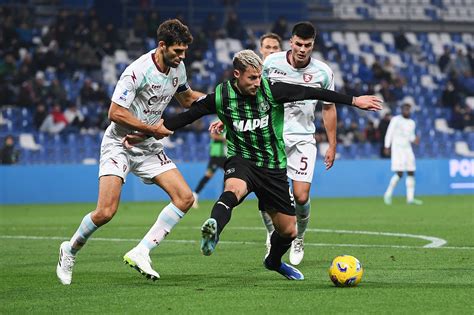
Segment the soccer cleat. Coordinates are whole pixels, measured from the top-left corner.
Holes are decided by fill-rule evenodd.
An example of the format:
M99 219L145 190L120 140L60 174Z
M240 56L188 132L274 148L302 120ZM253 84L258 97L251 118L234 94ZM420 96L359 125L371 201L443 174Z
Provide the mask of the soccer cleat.
M198 202L199 196L196 192L192 192L194 199L192 206L192 208L196 209L199 208L199 204Z
M148 279L155 281L160 278L159 274L152 268L151 264L151 260L148 254L143 254L134 248L128 252L123 256L123 260L125 264L127 264L139 272Z
M411 201L406 203L409 205L423 205L423 201L418 199L414 199Z
M65 241L60 245L59 254L59 258L56 271L57 276L60 281L63 285L67 285L71 284L72 280L72 273L75 261L75 256L70 252L70 248L69 241Z
M267 233L266 244L266 253L264 258L266 259L268 256L270 252L271 246L271 237L272 233Z
M384 195L384 203L387 205L392 205L392 197L388 195Z
M217 223L215 219L211 218L210 218L206 220L202 226L201 231L202 238L201 241L201 250L202 254L206 256L210 256L213 252L215 249L217 242Z
M301 262L304 256L304 247L303 238L298 238L298 237L294 239L291 245L289 257L291 265L299 265Z
M283 262L281 264L279 268L277 269L270 268L267 264L266 260L264 260L264 265L266 269L278 272L286 278L290 280L304 280L304 275L297 269Z

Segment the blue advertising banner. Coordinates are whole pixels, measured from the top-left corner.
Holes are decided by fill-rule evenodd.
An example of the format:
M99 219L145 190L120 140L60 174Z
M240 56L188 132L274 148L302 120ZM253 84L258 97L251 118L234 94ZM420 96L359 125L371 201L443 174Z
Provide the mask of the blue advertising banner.
M58 203L75 202L96 202L98 191L98 165L33 165L29 166L0 166L0 204ZM317 197L347 197L382 196L392 175L389 160L338 160L330 171L326 171L322 162L318 161L316 168L312 186L311 195ZM421 159L417 161L416 182L416 195L424 195L474 194L474 159ZM146 185L134 175L130 174L123 189L122 201L149 201L168 200L167 194L155 185ZM178 163L178 167L191 188L194 189L206 170L206 163ZM219 170L199 195L201 200L218 198L222 191L223 185L223 173ZM395 195L405 195L405 182L402 178L395 191Z

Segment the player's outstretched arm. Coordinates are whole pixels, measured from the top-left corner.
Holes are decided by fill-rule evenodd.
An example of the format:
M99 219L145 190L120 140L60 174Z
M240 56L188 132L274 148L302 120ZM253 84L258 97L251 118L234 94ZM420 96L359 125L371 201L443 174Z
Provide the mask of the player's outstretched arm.
M195 91L190 88L189 87L186 91L179 93L175 93L175 98L179 101L180 105L186 108L190 108L192 104L200 98L204 96L205 96L205 94L198 91Z
M216 113L215 95L213 92L212 94L206 95L200 98L192 104L191 108L187 111L179 114L171 118L167 119L164 123L164 127L171 131L176 130L190 124L203 116Z
M382 100L375 96L371 95L366 95L358 97L353 97L348 95L325 89L304 86L280 82L273 82L270 86L272 94L275 100L280 103L284 103L302 100L315 99L331 103L352 105L364 110L377 111L382 109Z

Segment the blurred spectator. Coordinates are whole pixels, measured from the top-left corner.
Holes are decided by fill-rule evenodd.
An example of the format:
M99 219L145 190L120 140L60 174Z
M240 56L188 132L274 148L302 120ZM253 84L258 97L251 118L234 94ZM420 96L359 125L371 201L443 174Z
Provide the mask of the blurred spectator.
M450 63L451 59L451 51L450 47L445 45L444 47L444 51L443 53L438 60L438 65L441 71L444 72L448 64Z
M33 100L33 102L45 101L49 94L49 88L45 80L45 75L43 71L38 71L35 76L35 79L32 84ZM32 104L28 104L29 107Z
M16 69L16 62L14 57L12 53L8 53L3 57L5 58L0 59L0 78L5 78L3 77L11 78L15 75Z
M9 135L4 139L4 144L0 151L0 160L1 164L14 164L18 163L19 159L19 152L15 147L15 142L13 136Z
M471 67L469 61L467 57L464 53L462 49L458 49L455 58L451 59L449 63L447 64L446 69L446 73L453 73L459 75L465 73L466 71L470 71Z
M442 104L441 105L445 107L454 108L455 104L456 104L460 103L461 99L459 93L455 88L452 81L451 80L447 82L446 86L442 92L441 102Z
M217 35L221 28L221 23L218 22L217 17L214 13L209 13L203 23L201 27L201 31L204 33L207 38L213 39L217 38Z
M67 98L67 94L63 86L58 79L55 79L51 81L50 92L52 99L57 102L62 103L66 102Z
M337 133L336 131L337 137L337 141L338 143L342 143L345 146L350 145L350 143L346 143L346 130L344 124L345 123L341 120L338 120L337 125ZM322 133L324 134L323 131Z
M42 132L46 132L51 134L55 134L59 133L67 126L68 122L61 109L60 105L56 103L53 107L50 113L46 118L43 123L40 127L40 131Z
M399 32L395 34L394 39L395 43L395 47L399 50L403 52L405 52L413 54L420 54L420 47L413 43L411 43L405 35L403 31L399 31Z
M386 82L391 83L391 78L392 80L391 73L386 71L385 71L384 67L383 67L378 59L373 62L371 69L374 77L377 82L383 80L388 81Z
M378 92L379 93L380 93L385 103L391 107L392 110L395 105L396 105L396 100L397 100L393 92L391 87L387 81L383 79L380 83L380 88Z
M463 93L468 96L474 96L474 77L471 71L464 71L464 72L460 77L459 79L461 88Z
M287 39L289 38L288 29L288 23L285 17L284 16L280 16L275 22L275 23L270 31L278 35L283 39Z
M39 130L41 126L45 120L48 115L44 103L39 103L36 108L33 118L33 123L36 130Z
M80 91L81 102L82 104L86 104L97 101L96 91L97 89L97 84L93 85L93 83L91 79L85 79L82 87Z
M450 126L454 129L460 130L464 130L467 127L472 127L474 122L474 114L471 108L462 106L460 104L456 104L453 109L452 117L451 119Z
M380 138L379 137L379 133L377 129L376 130L375 125L373 121L369 120L366 127L364 131L366 141L370 142L371 143L375 143L379 142Z
M67 122L67 127L69 131L78 131L82 128L85 127L85 120L84 116L80 110L77 107L75 103L71 102L68 107L64 112L64 116Z
M352 143L361 143L365 142L365 136L363 132L361 131L359 126L357 122L353 121L350 124L350 125L346 132L347 137L351 144Z
M225 28L227 36L234 39L244 40L245 38L245 31L238 17L236 12L232 10L228 14L225 25Z
M390 158L390 156L385 154L384 145L384 141L387 130L391 120L392 116L390 113L386 113L383 117L381 121L379 123L378 128L379 140L381 141L380 146L381 144L380 151L380 157L383 158Z
M158 11L154 10L150 15L148 19L147 32L147 36L150 38L155 39L157 35L157 29L160 23L160 16Z
M135 36L140 37L138 38L143 38L147 35L148 31L148 26L144 16L142 13L137 13L135 16L135 18L133 24L133 29Z

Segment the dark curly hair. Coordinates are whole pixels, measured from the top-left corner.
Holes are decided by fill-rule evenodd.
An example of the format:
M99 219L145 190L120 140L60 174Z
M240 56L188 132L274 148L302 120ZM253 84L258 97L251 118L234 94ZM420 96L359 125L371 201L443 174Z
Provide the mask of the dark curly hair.
M183 24L177 19L172 19L164 21L158 28L157 33L157 42L163 41L167 46L171 46L175 44L183 44L188 45L192 43L193 37L190 32L187 26Z

